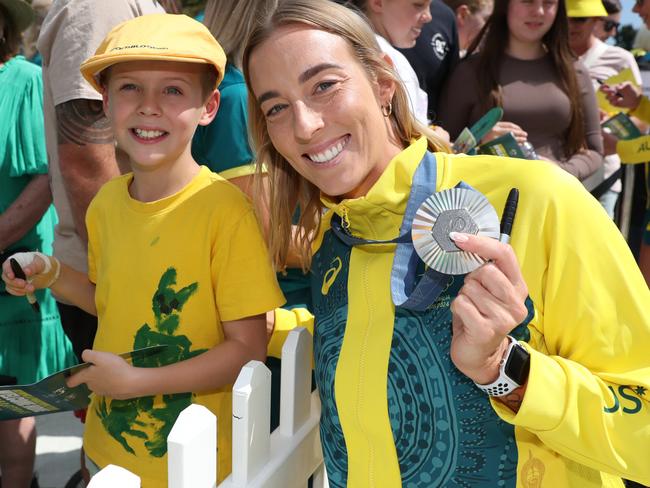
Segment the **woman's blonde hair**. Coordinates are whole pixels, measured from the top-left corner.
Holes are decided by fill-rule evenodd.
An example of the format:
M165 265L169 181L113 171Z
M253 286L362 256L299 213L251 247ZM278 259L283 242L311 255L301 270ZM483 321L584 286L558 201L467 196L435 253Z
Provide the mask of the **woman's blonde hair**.
M204 23L218 41L226 54L228 62L241 70L243 50L250 33L256 25L264 20L277 5L277 0L215 0L207 2L205 12Z
M261 213L268 211L270 221L269 248L276 267L281 270L285 268L290 244L298 250L303 270L308 269L311 261L311 247L319 226L322 212L319 188L302 177L274 147L269 137L263 112L251 88L249 64L252 52L279 28L288 25L304 25L339 36L349 44L356 58L364 68L370 80L392 80L396 87L391 103L392 109L389 117L395 137L404 148L417 138L426 136L430 151L448 151L448 145L430 129L418 123L410 111L408 98L404 88L392 67L384 58L371 27L361 14L328 0L284 0L266 21L257 25L251 34L243 55L243 68L249 95L249 131L257 156L257 167L256 180L260 190L268 177L268 209L264 208L267 203L258 199ZM297 209L300 213L298 225L299 232L292 232L292 218Z

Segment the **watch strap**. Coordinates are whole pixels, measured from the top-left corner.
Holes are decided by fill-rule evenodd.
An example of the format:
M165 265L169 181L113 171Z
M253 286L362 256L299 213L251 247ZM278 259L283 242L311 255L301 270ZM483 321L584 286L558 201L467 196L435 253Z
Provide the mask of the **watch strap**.
M489 384L482 384L474 383L477 387L490 396L498 397L506 395L510 393L521 386L506 375L505 368L507 361L512 351L515 347L521 347L516 340L511 336L507 336L509 340L509 345L499 364L499 377L493 382Z

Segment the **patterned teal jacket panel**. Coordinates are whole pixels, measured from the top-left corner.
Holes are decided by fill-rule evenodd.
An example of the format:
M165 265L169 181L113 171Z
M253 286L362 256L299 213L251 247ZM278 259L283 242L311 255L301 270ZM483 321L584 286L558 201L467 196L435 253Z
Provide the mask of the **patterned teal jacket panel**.
M427 311L420 313L400 308L396 309L388 372L388 411L404 487L413 488L451 487L474 488L515 487L518 456L513 427L503 421L494 413L487 396L453 366L449 352L451 340L451 314L449 306L461 288L464 276L450 277L447 287ZM312 263L312 296L315 316L314 349L317 383L322 401L321 434L324 455L330 487L346 487L348 466L346 442L337 411L335 392L335 374L344 336L348 311L348 276L351 250L328 230ZM527 299L529 315L511 334L519 340L529 341L529 332L526 325L533 317L533 303Z

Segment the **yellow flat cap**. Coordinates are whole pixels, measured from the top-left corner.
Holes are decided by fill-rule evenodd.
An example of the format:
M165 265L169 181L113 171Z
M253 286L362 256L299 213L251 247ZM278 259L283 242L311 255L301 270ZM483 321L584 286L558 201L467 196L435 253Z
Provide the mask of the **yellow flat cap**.
M99 74L105 69L117 63L133 61L147 61L152 60L196 63L213 65L218 73L215 89L223 79L226 61L226 56L222 48L206 27L199 22L185 15L163 14L152 14L138 17L119 24L110 31L93 56L82 63L80 68L83 76L97 91L102 91L99 82Z

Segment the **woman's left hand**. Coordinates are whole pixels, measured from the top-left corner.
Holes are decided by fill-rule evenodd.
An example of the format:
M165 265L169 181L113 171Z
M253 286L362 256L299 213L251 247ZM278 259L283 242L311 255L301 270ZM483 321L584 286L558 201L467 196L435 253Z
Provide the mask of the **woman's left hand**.
M82 359L92 365L69 377L66 382L67 386L71 388L79 385L85 383L91 391L99 395L110 397L114 399L127 399L139 396L131 391L134 374L136 369L121 357L115 354L106 352L91 350L85 350L82 354Z
M453 333L450 352L452 361L461 372L478 384L487 384L495 381L499 374L499 364L508 345L507 335L528 316L525 303L528 293L516 256L511 246L487 237L464 234L455 234L454 243L463 250L474 253L490 261L466 275L463 287L451 305Z
M492 130L483 137L482 142L484 143L505 135L511 133L517 142L517 143L521 144L527 141L527 132L518 125L514 123L506 121L499 121L493 126Z

